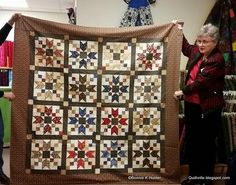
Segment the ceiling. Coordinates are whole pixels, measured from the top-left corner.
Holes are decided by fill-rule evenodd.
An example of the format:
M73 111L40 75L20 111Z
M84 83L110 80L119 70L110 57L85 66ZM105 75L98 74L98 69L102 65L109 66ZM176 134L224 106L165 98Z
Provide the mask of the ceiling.
M49 12L66 12L66 9L72 7L74 7L75 3L74 4L75 0L0 0L0 10L13 10L30 11Z

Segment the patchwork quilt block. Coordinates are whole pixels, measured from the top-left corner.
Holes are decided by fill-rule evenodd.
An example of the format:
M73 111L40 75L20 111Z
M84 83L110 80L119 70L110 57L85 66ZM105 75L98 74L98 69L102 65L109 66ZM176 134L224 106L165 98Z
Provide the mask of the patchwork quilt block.
M155 30L155 35L142 33L144 28L133 28L126 37L122 37L125 28L119 28L120 34L104 28L110 34L92 33L88 36L89 29L84 33L82 28L70 25L61 25L62 31L51 32L44 27L37 28L33 21L48 27L49 22L23 16L16 29L16 56L20 51L20 40L31 43L30 48L22 48L29 54L25 58L25 72L29 78L15 78L14 88L19 89L19 84L28 83L23 88L28 94L23 98L24 106L14 111L15 119L24 112L25 116L20 118L23 124L17 136L21 135L25 139L19 140L12 139L13 150L18 142L23 145L24 150L15 148L17 152L23 152L22 158L24 165L20 162L21 178L16 175L17 168L12 167L14 185L34 185L33 179L37 179L37 184L50 184L51 179L59 184L81 184L85 182L93 184L97 182L132 183L142 183L142 178L152 177L151 183L164 182L168 181L177 182L178 176L178 137L177 122L177 110L174 106L174 101L169 99L172 90L177 84L178 77L167 77L177 69L173 64L168 64L179 58L179 54L168 53L173 49L180 50L181 33L177 30L173 30L172 25L167 25L163 28L145 27L145 29ZM176 41L178 47L174 48L169 40L174 35L180 39ZM14 75L18 77L21 73L18 67L20 61L16 61ZM130 181L130 176L140 177L135 180ZM13 105L19 107L19 100ZM22 32L27 33L21 39ZM30 27L22 28L29 23ZM78 34L72 30L77 28ZM19 128L13 128L16 133ZM15 159L15 153L10 156ZM23 129L27 131L22 134ZM21 91L16 90L20 95Z

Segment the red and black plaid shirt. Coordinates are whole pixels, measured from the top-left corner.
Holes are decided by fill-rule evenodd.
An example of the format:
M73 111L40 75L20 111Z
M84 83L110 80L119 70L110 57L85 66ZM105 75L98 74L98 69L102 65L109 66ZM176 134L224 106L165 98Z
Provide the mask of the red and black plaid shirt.
M203 54L200 53L198 46L189 44L185 37L183 38L182 53L189 58L187 65L188 72L186 77L185 84L182 90L185 95L188 95L194 93L198 93L200 98L200 105L203 112L206 112L220 108L222 108L225 104L223 96L224 83L225 71L225 64L223 56L217 47L213 50L207 58L201 64L195 80L195 81L187 86L187 82L190 76L190 73L195 64L199 61Z

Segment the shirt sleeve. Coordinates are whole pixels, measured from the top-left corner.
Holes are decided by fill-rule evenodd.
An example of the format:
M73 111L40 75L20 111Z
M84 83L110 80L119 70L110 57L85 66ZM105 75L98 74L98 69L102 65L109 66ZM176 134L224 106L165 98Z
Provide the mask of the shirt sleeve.
M3 43L6 39L8 35L12 28L13 27L9 24L7 23L1 28L0 33L0 45L4 44Z
M204 91L214 91L219 89L221 90L219 86L220 86L221 83L220 83L224 78L225 72L225 68L223 56L221 54L217 53L216 55L211 57L208 61L206 65L200 70L194 82L188 85L187 85L182 89L184 94L190 94L195 92Z
M182 51L183 55L187 57L190 57L193 49L195 48L194 45L189 44L189 43L184 35L183 36Z

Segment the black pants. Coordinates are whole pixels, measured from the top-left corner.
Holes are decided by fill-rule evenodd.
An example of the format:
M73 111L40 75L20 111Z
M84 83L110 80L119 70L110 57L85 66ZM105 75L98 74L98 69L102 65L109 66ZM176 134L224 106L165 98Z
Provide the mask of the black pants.
M205 114L203 114L199 105L191 103L185 102L185 114L186 148L186 154L188 159L189 167L189 176L194 177L194 176L206 178L207 177L212 177L214 174L214 166L216 158L216 138L219 127L221 123L221 109L216 110Z

